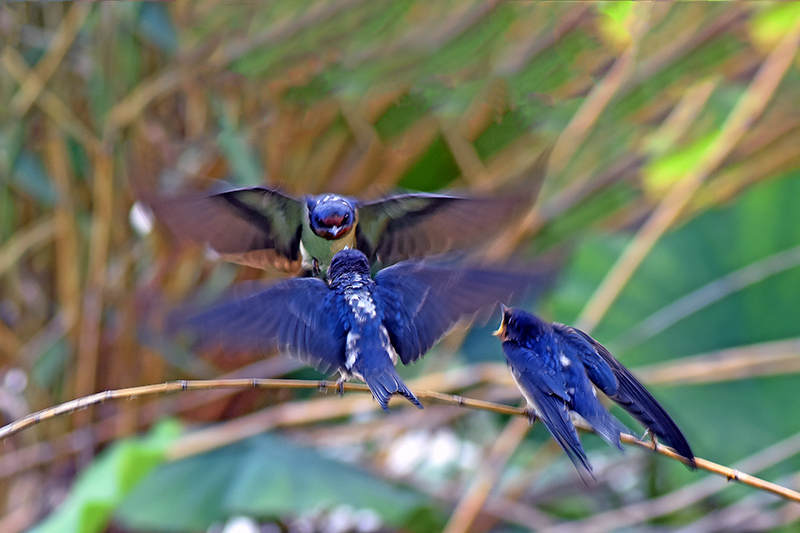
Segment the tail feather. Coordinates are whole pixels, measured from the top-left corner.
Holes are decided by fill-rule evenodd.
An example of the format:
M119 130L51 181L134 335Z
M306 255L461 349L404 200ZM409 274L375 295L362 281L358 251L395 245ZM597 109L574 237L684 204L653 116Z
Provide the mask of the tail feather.
M535 409L539 417L552 436L573 463L581 476L585 481L584 472L594 479L592 469L569 414L569 410L562 400L552 395L536 391L536 404Z
M388 405L390 397L394 394L398 394L406 398L420 409L424 408L415 395L408 388L397 373L393 365L378 369L374 369L370 371L360 373L362 377L372 393L374 398L385 411L389 412Z
M621 433L630 431L615 418L599 401L594 394L591 384L586 383L586 389L578 389L572 403L572 409L586 421L591 425L595 432L611 445L623 451L620 438Z

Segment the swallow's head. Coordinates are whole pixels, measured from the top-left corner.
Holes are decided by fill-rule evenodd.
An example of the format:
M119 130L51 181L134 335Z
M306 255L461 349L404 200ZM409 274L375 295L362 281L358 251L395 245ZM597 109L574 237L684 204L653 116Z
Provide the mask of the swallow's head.
M357 222L357 217L355 208L351 202L345 198L337 195L326 194L321 196L307 198L307 204L309 223L312 231L318 236L328 240L335 240L343 237L351 231Z
M520 309L508 307L501 305L502 311L502 319L500 327L492 334L502 341L514 341L519 342L523 341L527 338L538 335L542 330L544 323L534 315Z
M345 247L334 256L328 270L328 279L331 284L335 284L339 280L346 274L359 274L366 277L370 277L370 266L369 261L365 254L358 250Z

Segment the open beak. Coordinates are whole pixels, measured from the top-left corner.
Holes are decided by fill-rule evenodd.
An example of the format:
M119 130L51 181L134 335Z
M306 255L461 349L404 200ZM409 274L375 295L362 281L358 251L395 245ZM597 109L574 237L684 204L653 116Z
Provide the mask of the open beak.
M335 226L331 228L331 232L336 240L337 239L345 235L349 232L352 227L351 225L347 225L343 226Z
M504 340L506 332L506 326L505 321L503 321L498 329L491 334L501 340Z
M333 226L329 228L324 228L315 232L319 236L324 238L327 240L336 240L349 233L352 228L352 225L348 225L344 226Z
M506 310L509 308L501 303L501 307L502 317L501 324L497 330L491 334L501 340L505 340L506 330Z

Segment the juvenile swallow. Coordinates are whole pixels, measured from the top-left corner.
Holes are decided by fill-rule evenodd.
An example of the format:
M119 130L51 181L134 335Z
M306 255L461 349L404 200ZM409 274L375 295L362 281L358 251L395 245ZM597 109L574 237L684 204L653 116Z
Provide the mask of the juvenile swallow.
M569 414L575 412L586 420L604 440L621 450L620 433L629 431L607 411L597 398L595 386L633 416L652 434L665 442L694 466L694 455L684 436L671 418L639 381L601 345L583 331L558 323L548 323L525 311L504 306L501 326L495 333L501 340L507 362L515 381L535 416L539 418L579 471L584 470L591 475L591 468Z
M148 203L156 215L177 238L205 244L226 259L254 266L269 264L287 270L296 270L299 260L302 271L324 279L333 256L346 247L360 249L368 258L371 265L387 266L406 259L465 248L496 234L506 222L533 205L546 172L550 149L537 158L523 188L514 194L482 197L423 193L404 194L367 202L333 193L295 198L273 189L262 187L242 188L214 194L190 194L152 199Z
M388 411L389 398L396 393L422 408L417 398L405 385L395 370L397 359L406 365L420 358L461 320L492 311L500 301L523 293L541 281L541 276L497 270L453 268L422 261L406 261L384 269L372 278L368 258L358 250L345 249L336 254L331 263L327 282L316 278L293 278L242 297L232 299L185 321L184 327L196 333L203 344L218 343L230 348L273 350L296 357L325 372L334 368L341 373L340 383L354 376L365 382L382 408Z

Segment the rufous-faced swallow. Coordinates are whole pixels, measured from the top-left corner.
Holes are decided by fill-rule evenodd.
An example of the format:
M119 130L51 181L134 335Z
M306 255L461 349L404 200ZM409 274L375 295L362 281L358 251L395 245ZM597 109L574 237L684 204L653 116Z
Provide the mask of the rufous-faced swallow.
M371 265L388 266L402 260L466 248L494 236L507 222L533 206L546 171L550 152L548 148L537 160L525 184L516 194L488 196L418 193L404 194L368 201L332 194L311 195L298 199L271 188L257 187L232 190L215 194L185 194L171 197L151 198L148 202L155 214L177 238L205 244L226 259L256 266L267 264L297 272L297 262L304 273L325 279L332 257L346 247L358 249L366 255Z

